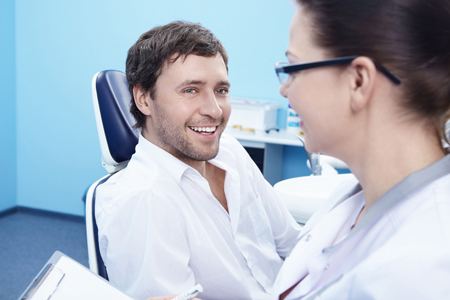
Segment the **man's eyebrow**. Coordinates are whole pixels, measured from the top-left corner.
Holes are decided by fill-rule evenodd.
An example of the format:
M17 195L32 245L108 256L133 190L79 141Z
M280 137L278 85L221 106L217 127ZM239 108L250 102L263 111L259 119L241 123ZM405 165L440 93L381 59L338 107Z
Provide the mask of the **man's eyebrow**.
M186 80L179 84L178 87L179 88L190 85L205 85L206 83L205 81L197 80L188 80L190 79Z
M205 85L206 83L205 81L199 80L186 80L177 86L179 87L177 88L181 88L185 86L194 85ZM230 82L226 80L221 80L215 85L218 86L223 86L230 87Z
M221 80L223 81L218 82L217 86L223 86L230 87L230 82L226 80Z

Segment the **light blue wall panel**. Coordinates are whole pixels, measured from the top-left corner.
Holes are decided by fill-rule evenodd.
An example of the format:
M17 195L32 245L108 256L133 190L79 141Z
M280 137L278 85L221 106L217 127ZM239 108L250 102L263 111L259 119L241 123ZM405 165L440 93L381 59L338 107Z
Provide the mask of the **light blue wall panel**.
M0 212L16 206L16 186L17 181L16 170L16 106L15 82L16 78L15 67L15 2L12 0L2 0L0 3L0 101L1 105L0 114L0 153L1 161L0 184Z
M16 0L17 76L17 109L18 205L79 215L83 215L82 195L87 186L106 173L100 164L100 152L96 133L91 94L91 78L96 72L106 69L124 70L127 51L142 33L157 25L162 25L174 20L186 20L201 23L213 31L225 45L230 57L231 96L273 100L281 102L284 108L279 115L279 126L284 127L287 101L278 94L278 84L274 70L275 61L283 60L288 38L288 28L295 8L289 0L274 1L239 0L219 1L202 0L192 1L157 0L105 1L71 0L67 1L49 0ZM301 175L299 169L292 168L283 173L286 178ZM293 165L285 159L285 166Z

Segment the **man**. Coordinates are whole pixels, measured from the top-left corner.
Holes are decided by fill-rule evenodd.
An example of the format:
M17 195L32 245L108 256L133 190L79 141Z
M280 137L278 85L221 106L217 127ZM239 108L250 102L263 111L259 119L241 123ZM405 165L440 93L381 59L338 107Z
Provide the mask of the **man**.
M226 51L219 40L208 30L198 24L175 22L165 26L157 27L142 35L128 53L126 72L132 98L131 110L137 122L135 126L142 129L136 151L126 169L113 176L97 190L96 218L99 229L100 250L111 282L137 299L182 292L199 283L204 289L201 299L265 299L269 297L276 276L299 231L298 226L244 149L234 138L223 133L231 111Z

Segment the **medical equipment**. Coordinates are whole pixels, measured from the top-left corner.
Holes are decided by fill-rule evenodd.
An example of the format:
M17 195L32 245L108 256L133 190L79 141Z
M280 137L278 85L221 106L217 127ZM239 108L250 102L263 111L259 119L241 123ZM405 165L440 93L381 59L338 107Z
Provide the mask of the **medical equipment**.
M355 177L351 174L338 174L335 168L344 169L349 168L344 162L336 158L316 153L311 153L305 150L308 158L307 165L311 170L313 176L307 176L289 179L278 182L274 187L279 196L284 202L289 211L298 223L304 224L331 193L345 180L350 180ZM302 137L297 136L300 141L305 145Z
M275 190L281 199L285 204L287 208L297 222L304 225L312 215L324 202L335 189L342 183L348 180L357 182L353 174L336 174L338 175L322 176L306 176L288 179L279 182L274 185Z
M287 114L286 131L294 134L298 136L303 136L304 134L300 127L300 124L299 124L301 120L299 115L293 110L289 104L287 111Z
M281 104L272 101L264 100L258 100L238 98L231 98L232 111L228 123L228 128L239 127L243 129L251 129L264 131L277 128L277 113L279 108L281 108Z
M307 165L310 169L312 172L312 176L317 176L322 174L322 167L320 163L320 154L318 153L311 153L306 150L305 145L304 138L299 135L293 133L293 135L297 137L300 142L302 143L308 158Z

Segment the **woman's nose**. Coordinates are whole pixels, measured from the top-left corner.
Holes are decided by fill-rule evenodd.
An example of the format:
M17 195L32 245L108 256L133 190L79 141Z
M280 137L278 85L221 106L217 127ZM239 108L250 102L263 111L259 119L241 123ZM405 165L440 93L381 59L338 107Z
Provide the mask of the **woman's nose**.
M287 98L287 85L285 84L281 84L280 88L279 89L280 94L284 97Z

